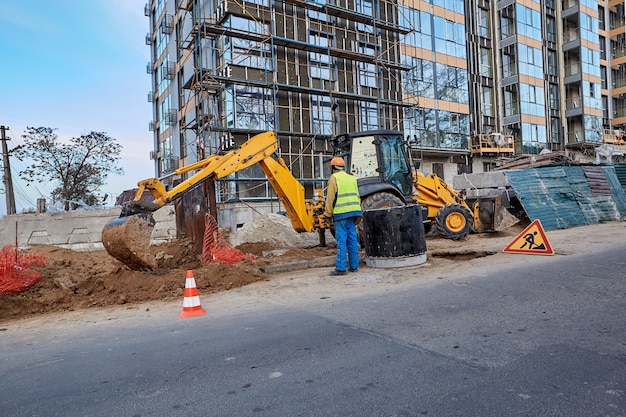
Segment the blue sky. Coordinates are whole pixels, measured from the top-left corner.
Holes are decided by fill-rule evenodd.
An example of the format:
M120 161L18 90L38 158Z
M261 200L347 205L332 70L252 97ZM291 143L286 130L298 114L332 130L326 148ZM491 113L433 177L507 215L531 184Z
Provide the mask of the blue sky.
M139 180L155 176L153 161L148 158L152 146L152 136L147 126L152 117L152 111L146 97L151 88L146 66L150 60L149 49L144 39L149 30L149 20L144 15L145 0L36 0L26 1L0 0L0 125L9 126L9 150L23 142L22 136L27 126L57 128L56 134L63 140L93 131L105 132L123 146L121 165L125 172L123 176L109 175L109 182L101 191L109 194L108 206L113 205L113 198L124 190L134 188ZM45 185L29 186L19 178L19 171L28 165L12 157L10 161L18 212L36 206L36 198L43 196L49 197L49 189ZM6 197L3 192L0 196L0 217L6 214Z

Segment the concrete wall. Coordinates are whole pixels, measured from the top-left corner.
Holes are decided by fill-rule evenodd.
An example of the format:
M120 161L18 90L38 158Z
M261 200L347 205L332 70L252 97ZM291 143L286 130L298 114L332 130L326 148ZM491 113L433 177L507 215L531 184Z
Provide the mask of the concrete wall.
M104 226L112 219L119 217L120 208L97 210L86 210L56 213L35 213L11 215L0 218L0 247L17 243L20 249L36 245L52 245L80 251L102 250L101 233ZM217 223L223 228L228 228L233 232L246 223L264 214L284 211L284 206L277 201L269 202L219 204ZM456 189L470 189L508 185L506 178L502 172L496 173L472 174L451 177L449 183ZM176 239L176 224L174 205L168 205L154 213L156 224L152 236L152 245ZM456 164L447 164L444 168L446 172L451 173Z
M119 217L120 208L98 210L89 210L55 213L40 213L11 215L0 218L0 247L17 243L20 248L24 248L36 245L52 245L80 251L104 250L101 240L101 233L104 226L112 219ZM175 214L173 206L166 206L154 213L156 224L152 236L152 243L162 243L176 238Z
M104 250L101 240L101 233L104 226L112 219L119 217L120 208L98 210L86 210L56 213L35 213L11 215L0 218L0 247L17 243L20 248L25 248L37 245L52 245L79 251ZM221 227L230 229L234 232L245 223L267 213L276 213L284 210L284 206L276 202L262 202L258 203L232 203L220 205L218 212L218 223ZM176 223L174 205L168 205L153 213L156 222L152 237L152 244L164 243L176 239Z
M454 177L451 185L454 190L466 190L466 196L472 198L487 195L489 195L489 191L495 189L506 189L511 187L504 171L493 171L489 172L468 174L458 175Z

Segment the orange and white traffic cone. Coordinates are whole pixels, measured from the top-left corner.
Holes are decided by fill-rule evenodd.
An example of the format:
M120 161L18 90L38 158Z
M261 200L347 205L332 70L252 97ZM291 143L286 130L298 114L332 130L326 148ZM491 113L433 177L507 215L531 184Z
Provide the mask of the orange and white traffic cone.
M198 316L206 314L206 312L201 306L196 285L195 279L192 271L188 269L186 276L186 281L184 293L183 309L179 315L179 317L183 318L188 317Z

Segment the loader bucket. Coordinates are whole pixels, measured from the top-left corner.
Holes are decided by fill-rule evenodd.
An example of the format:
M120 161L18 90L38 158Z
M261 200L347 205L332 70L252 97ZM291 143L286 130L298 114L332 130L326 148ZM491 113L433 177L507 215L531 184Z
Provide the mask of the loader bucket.
M481 198L477 201L478 217L474 223L474 231L478 233L489 232L498 232L503 231L518 223L519 219L514 216L502 205L500 196L486 196Z
M496 211L494 218L494 230L498 232L503 231L517 224L520 220L509 212L505 207L501 206Z
M150 212L117 218L112 220L105 225L102 232L102 242L107 252L132 270L143 271L148 271L156 269L156 262L150 251L150 244L152 231L154 227L155 222Z

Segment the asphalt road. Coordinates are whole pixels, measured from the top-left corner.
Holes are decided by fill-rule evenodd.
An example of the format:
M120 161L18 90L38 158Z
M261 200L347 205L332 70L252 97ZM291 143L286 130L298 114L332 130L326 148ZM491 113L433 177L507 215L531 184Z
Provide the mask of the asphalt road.
M418 284L421 268L408 268L390 274L415 276L399 286L375 287L355 297L320 296L312 290L309 299L277 303L286 294L274 289L263 304L262 294L244 308L227 298L219 304L221 313L179 320L172 306L127 314L110 313L109 319L91 319L88 312L77 312L40 323L0 326L0 416L142 416L466 416L487 417L520 416L609 417L626 416L626 258L622 247L591 254L545 257L490 269L473 269L460 262L454 277L431 280L428 285ZM327 269L304 271L298 279L327 273ZM367 282L367 271L362 271L363 281Z

